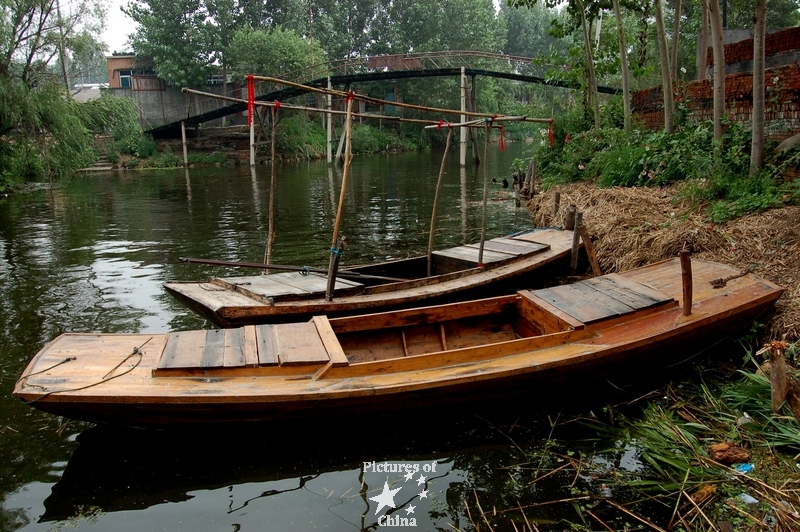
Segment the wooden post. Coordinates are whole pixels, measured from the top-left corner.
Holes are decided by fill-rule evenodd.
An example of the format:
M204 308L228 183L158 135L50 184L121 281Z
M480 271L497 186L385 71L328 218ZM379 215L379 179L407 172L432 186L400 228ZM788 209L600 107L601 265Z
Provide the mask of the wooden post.
M339 239L335 246L332 247L331 252L331 259L329 265L328 275L326 289L326 301L331 302L333 297L340 259L341 255L347 244L347 240L344 236Z
M184 168L188 168L189 164L188 163L188 155L186 135L185 122L181 121L182 146L183 152L183 156Z
M443 180L443 176L450 143L452 136L452 127L448 127L448 133L446 143L439 174L435 194L432 212L429 237L427 260L427 275L429 278L432 274L432 254L437 212L438 201Z
M691 313L693 291L693 287L691 261L690 252L687 250L682 250L680 253L681 273L682 277L683 295L683 315L688 317Z
M335 284L336 271L342 249L345 244L344 240L340 242L338 237L346 192L351 162L351 144L352 98L347 98L346 125L344 135L346 137L345 160L340 193L332 240L329 267L328 281L326 293L326 301L332 301Z
M483 256L486 237L487 223L487 212L488 190L489 177L488 176L488 158L489 138L491 130L491 124L487 121L484 127L485 135L484 160L484 185L483 194L482 217L482 222L481 237L478 258L478 267L483 267Z
M595 276L600 276L602 274L596 254L587 229L584 225L580 225L578 228L582 240L584 244L584 248Z
M327 164L331 164L333 160L332 155L332 130L333 124L332 117L332 113L328 112L326 119L326 133L327 137L326 144L326 158ZM330 93L325 96L326 100L326 108L329 112L332 107L332 97ZM332 88L331 79L328 75L327 82L327 86L330 91Z
M576 212L574 215L573 239L571 253L571 268L573 276L577 272L579 251L580 247L580 228L582 221L582 213Z
M466 109L467 95L467 80L465 72L465 67L461 67L460 81L461 89L461 105L460 109L462 113L460 116L460 122L464 124L467 120L465 113ZM468 129L467 127L460 127L460 156L459 161L461 166L466 166L466 153Z
M554 194L553 218L553 224L557 218L559 212L560 206L560 192L556 191Z
M576 210L576 205L570 205L567 209L566 216L564 222L564 230L573 230L575 226Z

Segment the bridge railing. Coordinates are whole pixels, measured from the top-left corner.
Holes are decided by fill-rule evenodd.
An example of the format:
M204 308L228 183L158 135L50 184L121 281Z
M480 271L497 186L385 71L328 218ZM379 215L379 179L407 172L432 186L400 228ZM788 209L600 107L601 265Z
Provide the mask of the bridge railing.
M298 83L304 83L329 76L345 75L379 71L457 68L461 67L520 73L537 76L544 76L546 68L553 68L553 65L537 65L534 59L525 57L478 51L462 50L445 50L447 51L371 56L329 61L293 71L278 74L281 78ZM228 106L230 102L212 98L205 98L187 95L183 105L175 105L163 110L162 117L164 124L176 122ZM256 98L285 87L274 83L260 82L255 87ZM229 89L224 96L246 99L246 88L229 84Z

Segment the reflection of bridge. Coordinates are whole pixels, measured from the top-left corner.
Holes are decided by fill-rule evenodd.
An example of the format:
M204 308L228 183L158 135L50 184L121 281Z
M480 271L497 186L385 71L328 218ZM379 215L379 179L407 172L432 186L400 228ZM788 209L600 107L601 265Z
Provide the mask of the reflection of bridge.
M472 78L474 84L475 76L486 76L574 89L579 88L563 82L545 79L543 66L536 66L531 58L473 51L444 51L428 53L385 55L348 60L332 61L281 75L285 79L315 87L344 87L363 82L464 75ZM195 97L187 100L187 105L166 110L163 117L164 125L152 128L147 132L159 138L180 136L181 122L188 126L192 126L241 112L246 111L246 103L228 104L220 99ZM256 99L263 101L282 101L302 95L305 91L295 88L283 88L271 83L256 84ZM614 94L620 90L606 87L598 87L599 92ZM241 98L238 88L228 95Z

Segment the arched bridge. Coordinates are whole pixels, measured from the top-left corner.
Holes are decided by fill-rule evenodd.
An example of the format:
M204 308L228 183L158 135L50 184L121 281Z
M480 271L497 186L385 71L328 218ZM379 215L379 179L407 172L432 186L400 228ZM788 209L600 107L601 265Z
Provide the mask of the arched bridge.
M460 76L464 72L468 77L486 76L573 89L579 88L560 81L545 79L544 72L548 65L537 66L531 58L473 51L444 51L428 53L385 55L346 60L332 61L281 75L283 79L314 87L327 87L329 79L333 88L342 88L364 82L447 76ZM231 104L215 98L200 98L195 96L186 98L186 105L166 110L163 114L163 125L150 128L147 132L157 138L180 137L181 122L193 126L246 111L246 103ZM306 93L300 88L282 88L272 83L261 83L256 85L256 101L283 101ZM615 88L597 86L600 93L615 94L622 91ZM239 88L235 88L227 95L239 98L245 97Z

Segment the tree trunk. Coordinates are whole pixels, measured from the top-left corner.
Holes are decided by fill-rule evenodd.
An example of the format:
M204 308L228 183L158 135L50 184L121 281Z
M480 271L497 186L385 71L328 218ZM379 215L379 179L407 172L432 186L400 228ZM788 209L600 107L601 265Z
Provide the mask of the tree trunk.
M657 30L658 46L661 65L662 79L662 86L664 105L664 131L667 133L673 133L673 122L674 108L672 83L670 63L663 17L663 8L661 0L655 0L655 14Z
M766 19L766 0L757 0L754 19L753 62L752 87L753 85L751 162L749 173L750 177L755 176L762 167L764 159L764 125L765 103L765 41Z
M592 53L591 48L591 40L585 14L585 6L581 0L576 0L580 11L585 47L589 84L589 96L594 112L595 127L599 128L601 123L596 79Z
M626 44L619 0L612 0L616 21L618 38L620 50L623 96L624 122L624 132L630 132L631 126L631 110L628 67L627 48Z
M676 0L675 12L673 29L672 52L671 58L672 76L673 81L678 79L678 57L679 41L681 22L681 18L682 4L681 0Z
M725 108L725 64L721 14L719 4L719 0L707 0L711 28L713 52L714 70L713 96L714 98L713 120L714 124L714 139L718 143L717 150L722 149L720 144L723 133L722 120Z
M701 21L700 36L698 46L699 50L698 50L696 79L699 80L706 79L707 75L707 54L709 42L708 29L709 24L708 7L705 0L701 2Z

